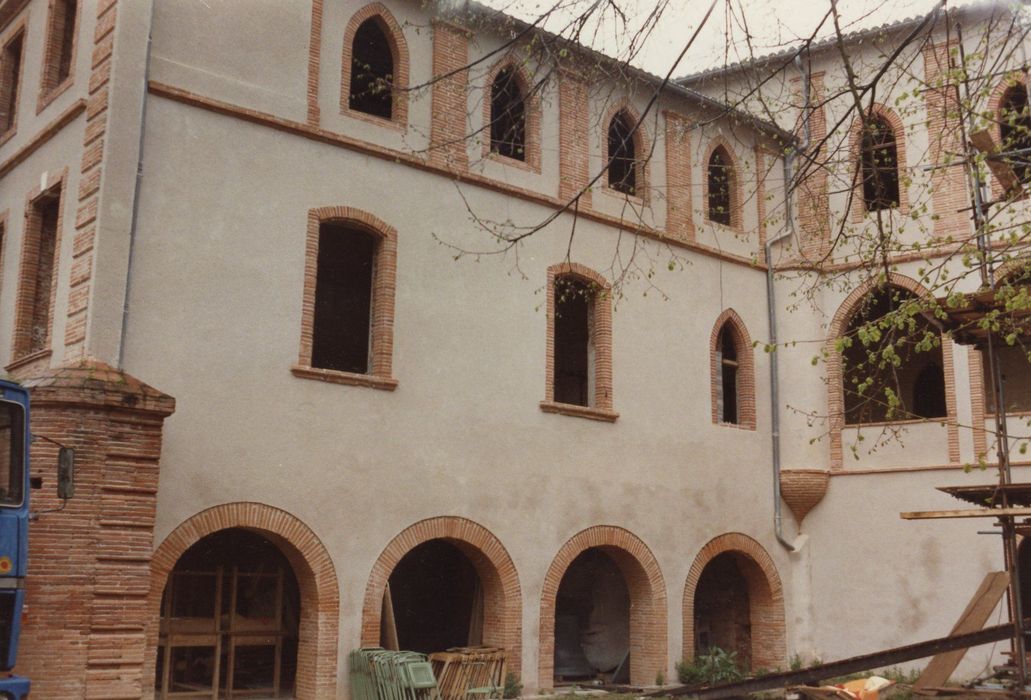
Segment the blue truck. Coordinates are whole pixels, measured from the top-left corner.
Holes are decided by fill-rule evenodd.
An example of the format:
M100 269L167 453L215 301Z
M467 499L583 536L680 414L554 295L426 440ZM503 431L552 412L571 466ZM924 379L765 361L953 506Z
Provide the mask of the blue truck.
M16 663L25 599L25 586L28 558L28 523L39 515L30 511L30 489L42 485L30 478L29 447L31 439L29 397L27 390L16 383L0 380L0 700L20 700L29 696L30 680L10 674ZM65 502L72 494L72 474L74 467L74 456L71 450L45 436L35 436L58 445L58 496Z

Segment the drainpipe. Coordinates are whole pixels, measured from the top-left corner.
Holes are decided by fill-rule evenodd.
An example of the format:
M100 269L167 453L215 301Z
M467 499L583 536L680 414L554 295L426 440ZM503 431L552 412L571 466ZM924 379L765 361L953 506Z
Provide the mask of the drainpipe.
M118 348L117 369L124 370L124 353L129 313L129 301L135 243L138 221L139 202L143 173L144 143L147 104L151 58L153 20L154 16L154 5L158 0L152 0L147 25L147 38L139 130L138 157L137 169L133 194L128 255L122 317Z

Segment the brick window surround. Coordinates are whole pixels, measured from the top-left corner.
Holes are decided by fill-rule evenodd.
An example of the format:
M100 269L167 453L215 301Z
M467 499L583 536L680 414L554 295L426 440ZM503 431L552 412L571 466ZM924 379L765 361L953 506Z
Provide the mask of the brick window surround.
M443 516L422 520L408 527L391 540L374 563L365 592L362 611L361 644L365 646L379 646L381 617L384 592L391 573L405 555L419 545L432 540L443 540L457 547L470 561L478 574L483 589L484 601L483 645L503 647L508 653L507 661L509 669L519 676L521 670L522 602L520 582L514 563L503 545L489 530L477 523L461 517Z
M683 655L685 660L693 660L695 635L694 622L695 596L699 581L707 564L720 554L730 552L738 555L739 568L747 583L750 608L752 662L753 668L774 668L783 666L786 660L786 629L783 587L772 558L757 541L742 533L728 533L716 537L703 546L693 562L685 583L682 612L683 620Z
M994 142L1001 149L1002 141L1001 125L1007 118L1002 107L1004 98L1013 87L1020 85L1027 87L1026 75L1019 71L1014 71L1003 78L993 89L989 97L987 108L992 117L989 129ZM1000 199L1006 194L996 178L990 177L991 189L993 199ZM1027 198L1027 189L1025 188L1020 198Z
M721 227L726 227L724 224L712 221L709 217L709 164L713 154L718 149L722 149L722 155L726 162L726 170L730 195L730 223L729 228L736 231L743 231L743 219L741 186L739 174L738 159L732 146L723 137L716 137L711 141L706 150L703 162L704 170L702 180L703 193L702 200L704 209L703 214L705 221L710 224Z
M0 37L0 111L0 146L12 138L16 132L19 99L23 91L22 79L24 70L26 35L25 30L28 18L26 14Z
M668 662L667 635L667 598L665 582L657 561L649 548L640 538L623 528L607 525L598 525L583 530L572 537L562 546L551 564L545 577L541 594L539 640L538 677L541 687L549 686L554 676L555 630L556 600L561 581L569 567L580 554L589 549L597 548L609 555L623 574L630 596L630 680L632 684L648 685L653 683L658 672L666 674Z
M621 114L629 127L638 124L632 135L635 159L634 166L635 187L633 194L628 194L611 187L607 174L600 179L602 186L599 191L624 199L643 204L650 202L650 192L649 181L650 141L643 122L638 111L633 107L628 98L623 98L609 107L601 124L604 131L601 135L601 151L603 162L607 165L609 156L608 149L608 132L613 119Z
M612 371L612 323L611 290L609 283L598 273L578 263L563 263L547 268L547 300L546 375L545 400L540 403L541 411L576 416L602 421L613 422L620 416L613 410ZM554 396L555 360L555 291L556 281L561 278L572 278L589 286L592 291L590 342L594 350L594 395L590 407L556 402Z
M60 266L61 236L65 205L64 186L67 174L65 170L56 176L48 173L46 187L36 187L26 198L22 247L11 354L12 362L6 368L10 370L51 354L57 285ZM58 202L49 282L39 279L43 220L41 205L55 198ZM33 325L42 305L46 307L46 336L40 341L33 341Z
M249 502L235 502L212 507L189 518L172 531L156 549L150 562L150 587L147 599L147 628L143 675L145 697L152 698L158 640L161 599L170 573L184 552L204 537L228 528L243 528L256 532L274 543L288 560L298 581L301 599L295 695L299 700L337 697L338 633L340 610L338 581L332 559L318 536L299 519L287 512L265 504Z
M540 87L535 88L525 68L525 61L517 55L510 55L495 63L484 78L483 123L481 134L484 157L494 159L505 164L539 173L541 169L541 139L540 132L541 110ZM522 161L504 156L491 150L491 126L493 118L492 111L491 89L498 74L505 69L510 69L523 98L524 116L524 150L525 160Z
M392 391L399 384L392 376L394 305L396 282L397 234L395 229L369 213L346 206L313 208L308 212L303 293L300 350L298 363L290 369L295 376L337 383L364 386ZM322 223L337 223L371 234L378 239L373 272L369 372L362 374L312 367L312 358L320 228Z
M709 348L712 421L716 424L752 430L756 430L756 409L754 355L753 344L746 327L739 315L732 309L727 309L718 318L711 331ZM722 421L719 409L719 391L722 380L722 368L719 361L719 342L720 332L725 328L731 333L737 354L737 423L729 423Z
M41 73L40 93L37 104L37 113L41 112L55 99L74 83L75 61L81 11L81 3L75 0L49 0L47 23L46 42ZM67 74L61 77L61 67L62 59L68 63ZM65 41L69 36L71 41Z
M896 164L899 180L899 206L884 211L896 210L903 216L908 215L910 210L908 199L905 128L899 115L892 109L882 104L876 103L871 105L867 113L867 119L878 119L888 124L892 130L896 152ZM849 162L853 165L850 210L852 223L859 223L870 213L867 209L863 189L862 145L863 135L863 120L856 118L853 122L849 134Z
M842 431L845 425L843 358L836 348L836 342L848 329L849 323L866 296L878 288L878 279L868 279L852 291L841 304L832 319L824 349L826 360L826 378L828 398L830 465L832 471L843 470L843 444ZM947 415L943 418L919 419L919 422L946 423L949 460L954 463L959 463L959 438L952 342L948 336L941 336L942 368L944 372ZM906 290L919 298L927 297L930 293L916 280L898 273L891 273L885 284Z
M341 62L341 88L339 105L341 114L381 125L393 126L402 130L407 128L409 65L409 53L401 26L387 8L381 3L375 2L365 6L351 17L344 32ZM393 61L392 108L390 120L351 109L349 104L351 73L354 39L358 28L368 19L374 19L389 43Z

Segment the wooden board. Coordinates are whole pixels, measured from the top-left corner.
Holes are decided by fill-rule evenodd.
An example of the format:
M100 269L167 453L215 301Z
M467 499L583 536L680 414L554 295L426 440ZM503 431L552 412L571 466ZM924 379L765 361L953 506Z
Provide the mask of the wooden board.
M982 629L1009 586L1010 576L1005 570L987 574L967 606L950 632L950 636L972 632ZM957 649L935 655L914 684L914 689L918 689L943 686L948 680L966 653L967 649Z
M1012 507L1008 508L994 508L929 511L904 512L900 514L901 519L913 520L959 518L994 517L1004 516L1031 517L1031 507Z
M1021 184L1011 164L1002 158L994 157L998 150L993 138L987 130L978 130L969 135L970 144L978 151L988 156L986 163L992 174L1006 192L1015 193L1021 189Z

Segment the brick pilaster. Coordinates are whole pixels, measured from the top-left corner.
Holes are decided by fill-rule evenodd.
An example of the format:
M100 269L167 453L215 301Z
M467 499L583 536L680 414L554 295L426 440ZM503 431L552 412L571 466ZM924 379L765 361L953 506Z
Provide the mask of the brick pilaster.
M559 199L570 200L587 187L589 180L588 86L582 77L565 70L560 76L559 88L560 144L560 158ZM589 207L591 203L591 193L587 190L580 199L580 207Z
M434 80L431 104L431 143L430 160L433 164L461 171L468 169L468 158L466 143L468 117L467 110L468 72L465 68L468 64L468 30L444 21L436 20L433 24L433 72Z
M798 222L800 226L802 238L800 248L801 256L808 261L818 261L829 253L830 243L830 219L826 164L822 161L826 156L826 150L822 145L827 135L826 115L822 102L824 91L824 72L817 72L810 75L810 93L809 106L816 105L808 110L808 130L811 144L822 144L819 148L812 148L796 161L800 170L800 182L797 191ZM806 109L808 105L801 105L802 93L800 78L793 81L798 92L802 111ZM798 119L800 130L807 115L803 112Z
M970 206L961 154L965 151L961 138L960 121L962 113L958 95L958 87L950 76L950 50L956 46L955 42L927 44L923 50L925 81L929 88L925 93L929 142L928 155L933 168L930 172L931 198L934 216L933 235L940 238L964 236L970 232L969 214L959 211Z
M693 241L695 237L691 192L691 166L690 123L682 116L670 111L664 111L665 123L666 193L666 230L671 237Z

